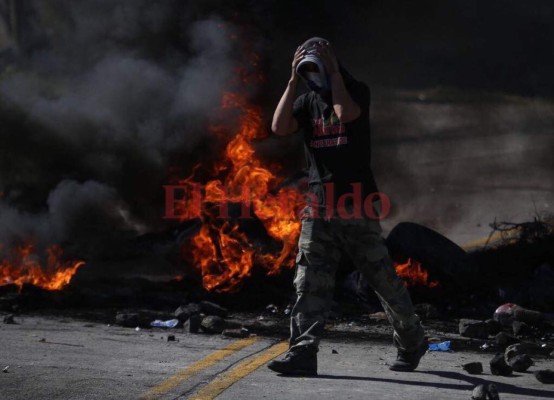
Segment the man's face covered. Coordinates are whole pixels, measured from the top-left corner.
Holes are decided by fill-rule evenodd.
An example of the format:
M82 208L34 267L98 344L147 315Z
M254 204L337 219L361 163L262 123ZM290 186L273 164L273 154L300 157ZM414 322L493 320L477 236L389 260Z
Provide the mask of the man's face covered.
M305 82L310 89L322 95L330 91L330 85L329 78L322 61L315 53L315 45L316 41L314 40L311 44L310 40L302 45L306 48L307 52L306 56L298 63L296 70L298 74Z

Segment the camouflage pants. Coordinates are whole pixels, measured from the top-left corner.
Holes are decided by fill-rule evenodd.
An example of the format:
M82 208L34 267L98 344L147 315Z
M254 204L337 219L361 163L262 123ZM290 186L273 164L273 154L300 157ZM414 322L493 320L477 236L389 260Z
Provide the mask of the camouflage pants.
M378 220L364 219L333 219L329 220L308 217L302 220L302 225L294 284L297 294L297 299L291 314L291 326L290 351L296 351L310 345L317 348L334 291L336 269L342 252L347 254L376 293L394 330L393 343L398 349L408 351L414 350L422 343L424 334L419 318L415 313L410 296L402 280L397 276L381 235L382 231Z

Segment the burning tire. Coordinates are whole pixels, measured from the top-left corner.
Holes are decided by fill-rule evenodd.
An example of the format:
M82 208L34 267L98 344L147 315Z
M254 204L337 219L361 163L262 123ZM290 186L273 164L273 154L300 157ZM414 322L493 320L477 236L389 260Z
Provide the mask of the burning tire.
M471 264L471 260L464 250L446 237L424 226L414 223L404 222L395 226L386 239L386 244L393 260L398 263L405 263L407 259L416 260L427 270L432 278L438 280L442 286L455 287L464 290L474 287L479 281Z

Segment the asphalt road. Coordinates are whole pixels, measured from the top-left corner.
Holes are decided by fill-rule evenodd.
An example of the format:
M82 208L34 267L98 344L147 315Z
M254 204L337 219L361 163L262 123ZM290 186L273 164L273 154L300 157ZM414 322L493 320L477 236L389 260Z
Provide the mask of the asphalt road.
M5 399L182 399L312 399L316 397L320 399L470 399L473 386L483 382L496 382L503 400L554 398L554 387L537 382L531 373L518 373L511 377L497 377L489 374L488 364L491 354L460 352L427 354L415 373L390 372L386 364L395 356L392 346L380 343L340 340L325 340L319 354L319 376L312 378L294 378L277 376L264 365L286 349L286 344L278 339L254 336L246 339L226 339L217 335L191 334L175 329L176 341L167 341L168 332L157 330L139 330L53 317L20 317L16 325L0 324L0 367L10 366L6 373L0 373L0 398ZM469 375L460 368L461 363L481 360L486 368L483 375ZM554 360L538 360L531 370L554 367Z

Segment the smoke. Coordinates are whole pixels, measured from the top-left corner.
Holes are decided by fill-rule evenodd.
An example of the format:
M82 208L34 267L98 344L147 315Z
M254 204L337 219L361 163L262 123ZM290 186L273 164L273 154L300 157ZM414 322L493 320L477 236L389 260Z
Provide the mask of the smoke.
M99 254L108 244L142 233L168 229L163 219L163 186L176 165L186 177L192 165L212 155L214 144L206 126L219 111L220 98L234 75L236 66L248 64L240 43L256 43L267 84L258 102L264 109L267 125L288 78L295 47L314 34L331 40L341 61L355 77L368 83L372 90L373 164L379 187L393 198L394 210L390 225L404 219L423 223L447 233L476 236L470 228L482 223L478 235L489 233L485 225L496 217L510 219L527 218L535 201L539 211L552 209L551 129L554 110L549 100L524 96L553 96L550 18L554 11L548 1L535 0L531 6L518 3L475 5L456 0L441 2L378 1L341 3L331 0L298 2L241 0L237 2L158 0L47 1L19 0L20 34L0 41L14 46L15 63L3 69L0 78L0 241L8 246L33 235L40 242L68 242L77 254ZM261 142L258 149L264 160L284 162L283 173L292 173L303 166L301 137ZM1 23L5 7L0 7L0 36L6 36L8 24Z
M6 68L0 81L0 116L2 123L0 138L0 240L5 250L23 240L33 239L40 245L69 242L80 256L101 255L103 246L141 233L166 228L162 219L163 211L162 185L167 183L169 169L178 167L189 173L193 150L209 137L207 123L219 110L222 93L229 84L236 63L232 56L233 42L233 26L216 16L197 18L175 1L111 1L53 2L25 1L24 5L34 18L27 18L17 66Z

